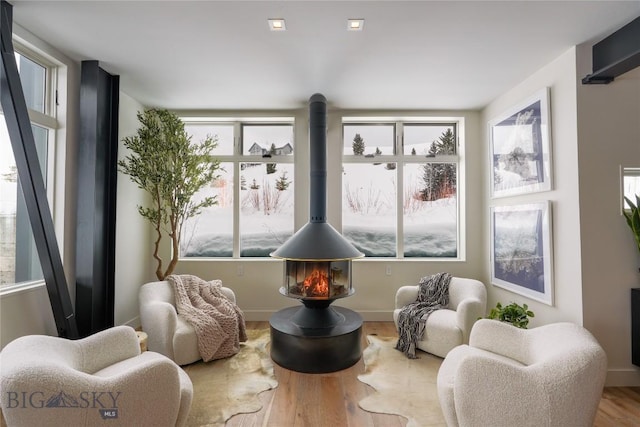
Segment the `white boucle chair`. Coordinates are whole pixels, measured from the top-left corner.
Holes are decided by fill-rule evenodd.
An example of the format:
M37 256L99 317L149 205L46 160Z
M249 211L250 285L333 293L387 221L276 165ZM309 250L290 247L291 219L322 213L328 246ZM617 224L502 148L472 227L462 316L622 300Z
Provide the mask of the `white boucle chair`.
M531 329L522 329L495 320L481 319L472 328L469 344L457 347L450 352L441 365L437 379L437 389L444 416L449 427L483 426L502 427L550 427L563 426L588 427L592 426L601 397L607 369L607 358L602 348L593 336L583 327L570 323L554 323Z
M179 366L165 356L152 352L141 353L138 338L134 329L128 326L118 326L94 334L86 338L74 340L42 335L32 335L19 338L7 344L0 354L0 388L2 413L8 426L14 427L105 426L184 426L192 403L193 389L191 380Z
M167 356L179 365L185 365L201 360L196 333L194 327L178 314L175 307L175 299L173 287L168 281L157 281L142 285L139 291L139 305L142 330L148 334L148 349ZM235 294L230 288L222 287L222 292L224 296L234 303L236 302Z
M486 315L486 289L483 283L477 280L466 278L452 277L449 287L449 305L447 309L436 310L428 316L423 337L417 344L417 348L424 351L444 358L450 350L461 344L467 343L472 326L477 319ZM417 300L418 294L418 285L401 286L396 294L393 318L397 329L398 327L398 317L402 307Z

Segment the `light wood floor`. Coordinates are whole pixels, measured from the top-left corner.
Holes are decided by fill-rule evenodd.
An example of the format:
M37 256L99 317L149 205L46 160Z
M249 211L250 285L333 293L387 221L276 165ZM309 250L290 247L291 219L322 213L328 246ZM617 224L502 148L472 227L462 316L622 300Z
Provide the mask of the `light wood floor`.
M321 374L307 374L294 372L275 365L275 375L280 384L276 389L261 393L264 408L255 414L240 414L233 417L227 422L226 427L272 426L283 427L394 427L407 426L404 417L370 413L358 408L358 401L372 393L373 389L357 380L357 375L365 370L361 359L357 364L350 368L335 373ZM604 391L594 425L596 427L640 427L640 387L607 387ZM373 334L388 336L396 335L394 324L390 322L365 322L363 326L363 350L366 346L366 335ZM268 328L268 322L247 322L247 327L251 329Z

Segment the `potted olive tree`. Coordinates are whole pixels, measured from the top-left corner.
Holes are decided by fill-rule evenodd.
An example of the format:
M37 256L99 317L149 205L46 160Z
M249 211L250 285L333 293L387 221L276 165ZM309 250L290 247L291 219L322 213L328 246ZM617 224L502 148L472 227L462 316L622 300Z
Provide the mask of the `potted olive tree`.
M152 224L155 232L153 258L157 261L156 276L160 281L172 273L179 259L179 246L183 225L187 219L199 214L203 208L216 204L215 197L206 197L195 202L193 195L216 178L220 163L210 155L217 144L217 139L210 136L199 143L192 142L181 119L174 113L161 109L150 109L138 113L137 118L141 125L135 136L123 138L124 145L131 153L118 163L120 171L128 175L133 182L150 195L150 204L146 206L138 206L138 212ZM171 242L172 252L171 259L165 269L160 253L162 237L167 235Z

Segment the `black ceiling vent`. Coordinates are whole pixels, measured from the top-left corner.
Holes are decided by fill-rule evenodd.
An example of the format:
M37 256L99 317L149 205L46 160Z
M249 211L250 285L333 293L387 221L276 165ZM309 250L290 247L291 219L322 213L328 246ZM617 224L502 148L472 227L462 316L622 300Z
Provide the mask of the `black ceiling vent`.
M594 72L586 76L582 80L582 84L607 84L611 82L617 77L639 66L640 66L640 16L601 41L595 44L592 49L592 68Z

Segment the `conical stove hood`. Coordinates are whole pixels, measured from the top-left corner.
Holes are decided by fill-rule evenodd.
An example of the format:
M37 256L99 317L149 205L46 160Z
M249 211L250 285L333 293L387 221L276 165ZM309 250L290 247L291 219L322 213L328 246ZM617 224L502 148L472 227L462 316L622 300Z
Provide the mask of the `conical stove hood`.
M332 226L326 222L326 200L327 196L326 185L327 170L326 165L327 152L326 145L327 121L327 113L326 98L321 94L313 94L309 100L310 173L310 221L293 235L279 248L271 254L272 257L296 260L313 260L317 261L330 260L341 260L359 258L364 256Z

